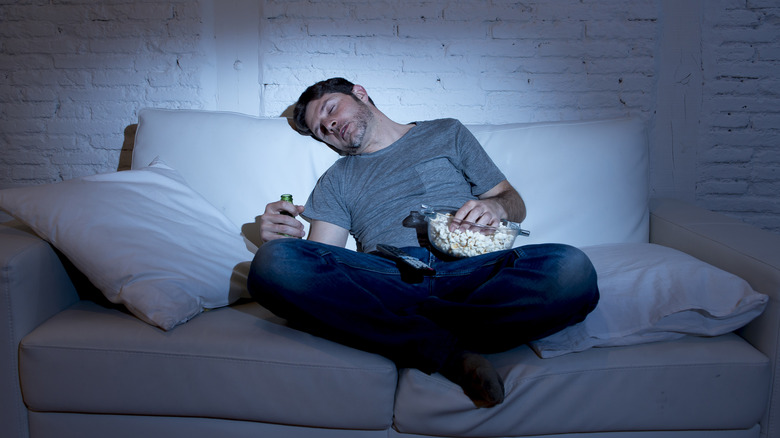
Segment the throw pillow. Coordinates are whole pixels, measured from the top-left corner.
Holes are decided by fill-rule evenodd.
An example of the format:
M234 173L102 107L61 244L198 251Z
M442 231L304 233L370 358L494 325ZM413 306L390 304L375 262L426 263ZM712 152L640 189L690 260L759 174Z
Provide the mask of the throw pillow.
M120 303L142 320L168 331L207 309L228 305L239 297L242 285L230 285L234 269L253 256L247 250L238 227L187 185L177 172L157 160L147 168L94 175L57 183L0 190L0 207L23 222L61 251L111 302Z
M584 321L543 339L530 343L540 357L547 358L585 350L592 347L621 346L679 338L686 335L715 336L733 331L743 326L759 315L767 305L768 297L753 290L745 280L677 250L659 245L643 243L601 245L581 248L590 258L597 272L601 297L598 305Z

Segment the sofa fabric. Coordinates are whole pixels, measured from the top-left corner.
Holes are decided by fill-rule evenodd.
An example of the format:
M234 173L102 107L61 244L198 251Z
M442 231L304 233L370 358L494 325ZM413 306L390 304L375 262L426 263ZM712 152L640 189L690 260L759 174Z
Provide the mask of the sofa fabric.
M89 302L81 302L56 315L25 338L21 347L25 401L34 412L61 412L74 409L82 413L209 417L267 422L299 426L375 430L389 427L388 418L394 417L395 428L404 433L453 436L515 436L563 433L571 430L594 432L606 430L658 430L658 423L671 430L699 429L716 426L721 429L748 429L757 422L769 396L770 360L734 334L711 338L687 337L675 341L634 346L593 349L552 359L540 359L528 346L489 356L505 380L507 400L496 408L475 410L460 388L437 374L429 375L413 369L402 369L396 395L396 370L388 360L294 330L253 302L207 312L177 329L175 337L147 325L130 315ZM209 332L217 325L221 333Z
M26 403L31 410L60 412L73 411L86 413L210 417L331 428L385 429L391 424L397 373L393 363L383 357L356 350L286 327L258 305L252 302L209 311L167 334L128 314L83 301L58 314L24 338L21 348L22 378Z
M762 436L780 437L780 415L772 415L772 406L780 406L780 250L780 235L767 232L733 218L697 207L678 200L664 199L651 200L652 215L651 238L653 242L683 251L706 262L747 280L755 290L768 295L770 299L765 311L748 325L738 331L741 336L771 359L773 369L770 387L771 395L762 420Z
M60 260L52 247L21 224L6 217L0 228L0 301L0 318L4 323L0 325L0 339L8 340L0 345L0 373L3 377L0 387L0 394L6 394L0 401L0 431L10 437L27 436L28 430L27 410L23 402L19 375L20 371L18 354L19 344L24 336L47 319L77 301L79 297Z
M154 159L159 159L178 171L193 190L202 195L237 225L253 224L256 216L263 213L266 203L279 200L282 193L292 193L297 204L303 204L318 178L339 156L322 144L294 132L285 118L260 118L232 113L180 110L145 109L140 111L137 133L133 149L132 169L147 167ZM224 173L218 169L231 169Z
M524 198L529 215L522 225L531 231L530 237L517 239L515 245L556 242L580 246L608 243L648 241L648 159L643 123L635 118L587 122L490 125L466 125ZM259 118L229 113L176 110L145 109L139 113L139 122L131 167L143 168L157 157L179 172L194 190L202 195L239 226L251 227L268 202L278 200L281 193L293 193L296 203L303 204L320 175L339 157L323 144L295 133L285 118ZM566 220L574 210L578 214L578 221ZM230 168L231 172L209 171ZM351 237L349 247L356 247Z
M639 119L617 119L610 120L489 125L467 125L491 157L505 173L508 179L524 198L529 213L522 226L532 231L528 238L516 240L516 245L553 242L564 243L579 247L609 243L648 242L648 208L649 174L644 125ZM572 214L576 215L577 221L570 220Z
M459 388L439 375L428 376L414 369L403 370L400 378L395 413L395 424L399 431L424 435L467 436L474 437L540 435L570 432L593 432L623 430L649 430L748 429L759 420L757 414L767 402L769 389L766 383L770 373L769 359L733 334L713 338L687 337L679 340L626 347L599 348L549 359L540 359L526 346L490 357L504 380L507 394L504 403L490 410L474 410L461 398L453 397Z
M548 241L577 245L626 245L639 259L649 243L675 249L749 283L749 287L769 297L765 311L745 327L719 336L684 336L665 341L619 346L619 339L606 345L544 359L528 346L489 356L506 382L507 398L492 409L476 409L459 387L439 375L399 368L383 357L350 348L297 330L249 299L204 312L167 331L144 322L121 306L109 303L83 283L66 258L44 240L16 222L0 218L0 310L7 322L0 330L3 355L0 364L0 435L17 438L221 436L230 437L407 437L708 438L780 438L780 394L780 252L780 237L679 201L658 200L648 204L647 147L642 121L630 120L468 126L528 202L530 238L518 239L517 245ZM338 156L326 147L292 131L287 120L208 111L141 110L132 167L141 170L157 158L177 171L194 191L205 198L241 232L249 261L256 244L256 216L282 193L291 193L302 205L318 177Z

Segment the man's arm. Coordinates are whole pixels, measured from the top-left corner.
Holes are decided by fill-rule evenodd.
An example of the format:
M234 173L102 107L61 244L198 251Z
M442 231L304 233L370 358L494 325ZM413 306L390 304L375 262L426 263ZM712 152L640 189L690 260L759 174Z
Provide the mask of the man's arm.
M349 235L349 231L339 226L324 221L312 220L310 224L310 229L307 239L309 240L341 247L345 247Z
M493 226L498 225L501 219L506 219L515 222L522 222L526 216L526 209L523 199L506 179L478 197L479 199L466 202L455 214L456 218L480 224L489 225Z
M296 217L304 211L304 206L297 206L285 201L276 201L267 205L264 214L258 218L260 226L260 235L263 242L283 238L299 238L304 237L304 226ZM345 247L348 236L348 230L324 221L312 220L307 240L310 240L342 247Z

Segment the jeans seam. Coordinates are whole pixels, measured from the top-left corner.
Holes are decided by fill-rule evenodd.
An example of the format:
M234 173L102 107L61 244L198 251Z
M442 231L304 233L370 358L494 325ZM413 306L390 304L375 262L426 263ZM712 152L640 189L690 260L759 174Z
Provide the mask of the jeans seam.
M371 267L367 267L356 264L350 263L338 256L338 254L328 250L324 250L320 253L323 258L329 256L331 257L334 262L338 264L343 266L347 266L353 269L358 270L365 272L369 272L378 274L383 275L397 275L399 271L397 267L394 265L385 270L379 270Z
M480 264L481 265L471 267L465 270L451 271L441 274L437 273L436 277L442 277L463 276L470 275L478 271L483 269L497 264L500 259L492 258L488 262ZM524 256L524 252L522 255Z

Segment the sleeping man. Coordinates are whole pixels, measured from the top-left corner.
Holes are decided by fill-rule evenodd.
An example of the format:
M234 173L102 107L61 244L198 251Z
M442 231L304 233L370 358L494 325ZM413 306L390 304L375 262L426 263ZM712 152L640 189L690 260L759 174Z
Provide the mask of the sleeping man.
M282 201L270 202L259 219L262 243L253 261L247 284L254 299L271 311L312 334L386 356L400 367L415 367L427 373L437 372L459 385L477 407L490 407L504 401L503 380L483 354L504 351L553 333L583 320L596 306L599 296L594 268L585 254L573 247L559 244L530 245L464 258L451 258L429 247L415 227L411 213L425 203L469 222L494 226L504 219L520 223L526 216L525 203L471 133L457 120L445 119L402 124L393 121L375 107L364 88L341 78L331 78L308 87L295 105L294 116L298 131L324 143L342 155L320 178L304 206ZM387 244L430 266L432 271L423 275L376 248ZM358 252L344 248L350 233L358 244ZM299 216L310 222L309 234L304 241L304 228Z

